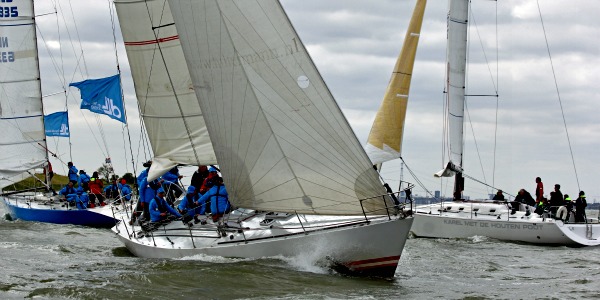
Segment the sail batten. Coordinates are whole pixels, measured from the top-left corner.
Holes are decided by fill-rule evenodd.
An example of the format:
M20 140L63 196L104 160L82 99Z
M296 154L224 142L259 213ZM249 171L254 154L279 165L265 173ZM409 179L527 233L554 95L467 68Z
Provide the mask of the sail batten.
M19 1L11 4L16 9L10 14L0 18L0 48L3 60L0 64L0 114L0 127L2 131L0 138L0 189L12 184L28 175L27 171L44 166L47 160L43 120L43 112L40 77L37 54L37 44L35 30L34 12L33 1Z
M408 102L410 86L418 42L426 4L426 0L418 0L414 9L409 26L406 33L402 49L398 57L382 103L377 113L370 133L365 148L369 157L374 165L399 158L401 154L402 142Z
M197 95L231 200L235 206L255 209L320 214L363 214L359 199L385 194L383 188L364 151L330 93L278 1L272 0L189 1L169 1L170 6ZM385 208L385 203L379 199L378 204L373 201L366 202L366 211L372 211Z

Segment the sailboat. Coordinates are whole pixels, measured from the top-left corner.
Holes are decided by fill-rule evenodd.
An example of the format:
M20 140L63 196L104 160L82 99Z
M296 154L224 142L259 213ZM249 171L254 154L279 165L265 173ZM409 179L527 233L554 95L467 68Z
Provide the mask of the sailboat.
M447 238L466 238L476 236L485 236L501 240L525 242L535 244L547 244L593 246L600 244L600 225L597 219L588 218L585 223L575 223L573 218L567 218L568 214L562 214L555 218L546 213L541 214L533 213L535 208L523 203L515 202L480 200L462 200L461 194L464 188L463 167L463 134L467 32L469 4L469 0L450 0L448 19L447 66L447 96L448 105L447 118L449 125L449 161L444 169L434 175L438 177L455 177L453 201L416 207L415 220L411 231L418 237Z
M316 262L345 273L393 278L412 222L411 210L401 203L396 204L383 187L378 175L329 91L279 2L275 0L136 1L118 0L115 2L140 105L153 150L158 158L149 171L149 180L158 177L170 165L218 164L234 210L219 221L202 216L198 224L173 221L154 230L145 230L140 226L121 222L112 229L130 251L139 257L174 258L201 254L228 257L253 258L310 255ZM171 141L158 152L161 133L176 130L183 138ZM202 138L204 131L188 125L189 116L201 116L208 135ZM188 150L188 156L178 155L179 149ZM204 148L200 141L211 141ZM171 105L163 105L160 101L170 101ZM183 126L168 122L167 117ZM154 118L156 123L146 122Z
M45 135L44 116L36 35L36 26L33 1L4 2L4 13L0 19L0 126L3 132L0 138L0 188L5 188L28 177L34 177L35 171L44 169L44 174L49 174L49 161ZM78 209L58 200L57 198L38 192L38 189L33 188L24 191L8 192L4 191L0 196L12 219L63 224L70 224L109 228L114 226L117 220L114 216L110 206L87 209ZM46 182L40 179L38 187L49 188Z

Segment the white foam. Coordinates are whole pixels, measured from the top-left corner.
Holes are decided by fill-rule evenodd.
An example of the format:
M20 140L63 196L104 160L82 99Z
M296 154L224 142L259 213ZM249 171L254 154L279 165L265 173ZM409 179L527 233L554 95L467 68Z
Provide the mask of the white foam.
M213 263L219 263L223 264L234 263L250 261L256 260L257 259L249 258L229 258L218 256L214 256L203 254L195 254L197 255L188 256L177 259L180 260L191 260L208 262Z

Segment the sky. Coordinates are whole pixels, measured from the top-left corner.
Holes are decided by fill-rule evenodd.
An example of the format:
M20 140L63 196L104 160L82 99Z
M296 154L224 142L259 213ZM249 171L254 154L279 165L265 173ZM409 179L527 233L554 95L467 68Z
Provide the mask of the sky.
M561 184L563 192L575 196L580 189L586 191L589 200L600 199L600 189L596 177L600 164L600 105L596 104L600 97L600 17L600 2L585 0L560 1L550 0L538 1L524 0L472 1L468 56L467 95L499 95L499 97L468 97L465 135L464 170L467 175L513 195L521 188L534 192L536 176L541 177L548 193L555 183ZM65 138L49 138L48 145L61 159L51 158L56 173L66 174L64 163L71 160L80 169L85 169L90 175L110 155L117 174L133 171L132 159L139 174L141 162L151 159L149 148L140 137L141 130L133 84L115 12L112 22L110 1L55 1L36 1L39 52L43 95L53 95L44 98L45 114L63 110L67 101L71 126L71 148ZM283 6L335 98L361 141L365 142L403 41L415 0L282 0ZM452 181L436 179L432 175L446 165L442 153L447 1L428 1L413 72L403 146L404 168L397 160L383 165L382 176L394 187L400 180L424 183L413 188L415 194L422 196L439 189L443 195L452 195ZM131 151L126 129L117 121L79 109L79 92L73 88L62 88L70 82L113 75L117 73L117 60L121 70L131 142ZM495 190L467 179L464 194L473 198L486 197ZM190 177L194 168L182 169L182 174Z

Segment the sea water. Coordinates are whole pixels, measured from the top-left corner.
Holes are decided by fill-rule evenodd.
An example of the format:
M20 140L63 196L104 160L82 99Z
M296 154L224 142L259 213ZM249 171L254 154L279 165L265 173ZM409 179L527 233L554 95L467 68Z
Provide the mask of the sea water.
M408 240L393 281L342 276L315 264L309 253L304 256L292 258L234 259L201 255L177 259L147 259L133 257L110 230L6 220L0 222L0 299L195 299L470 299L600 299L600 247L577 248L558 246L542 246L503 242L483 237L474 237L467 239L430 239L412 238ZM0 213L5 214L4 208L0 208Z

